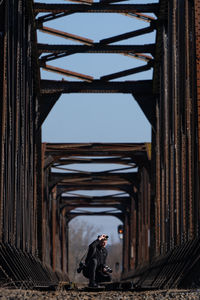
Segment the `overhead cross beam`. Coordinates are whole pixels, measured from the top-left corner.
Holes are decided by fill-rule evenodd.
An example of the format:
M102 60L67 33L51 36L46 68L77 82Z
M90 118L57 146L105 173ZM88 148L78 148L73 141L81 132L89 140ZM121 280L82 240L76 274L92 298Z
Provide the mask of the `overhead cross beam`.
M132 144L130 143L82 143L62 144L58 143L52 144L46 143L45 145L45 160L49 167L50 172L47 173L49 178L48 187L49 191L54 188L61 212L64 208L68 220L76 216L85 215L100 215L115 216L119 218L123 221L124 212L130 209L131 199L135 198L135 193L138 189L140 179L138 171L133 172L133 166L112 168L102 171L90 171L86 169L79 170L64 168L62 172L53 172L52 169L61 163L63 167L66 162L86 163L88 160L92 163L100 160L108 162L112 164L117 161L119 163L127 160L127 161L135 166L136 162L140 161L139 167L148 164L149 158L148 154L149 144L139 143ZM98 212L99 213L76 209L79 208L107 208L109 207L115 208L113 210ZM102 195L98 191L103 191ZM87 195L91 193L92 190L92 195Z
M100 3L110 3L123 2L128 0L100 0Z
M93 2L93 0L65 0L67 1L80 3L87 4L92 4Z
M78 202L76 203L83 202L87 204L92 202L99 203L105 203L109 202L110 203L114 202L118 203L130 201L130 197L113 197L112 195L110 196L100 196L86 197L83 196L79 197L62 196L60 200L62 202L67 203L71 202L70 203L74 202L72 203Z
M120 212L109 212L106 211L102 212L68 212L67 215L68 218L71 219L78 216L109 216L116 217L122 221L123 221L124 217L124 214Z
M142 156L146 156L149 143L45 143L45 154L46 156L50 155L57 156L57 155L66 157L67 156L75 157L78 156L89 156L93 157L100 156L102 157L122 155L124 157L136 157L137 155Z
M75 197L67 197L61 196L59 201L62 208L65 207L101 207L126 206L130 205L131 198L129 197L123 197L124 198L122 201L122 197L117 197L113 198L106 197L100 198L102 197L93 197L93 199L87 199Z
M62 45L58 44L54 45L46 44L38 44L38 52L39 54L46 53L66 53L66 55L70 55L72 53L130 53L128 52L137 53L150 53L154 56L155 48L155 44L133 45L110 45L98 43L94 43L90 46L86 45Z
M49 93L131 93L135 96L152 95L152 86L150 87L147 82L143 82L143 90L147 91L147 94L142 93L137 90L137 83L133 82L117 82L107 83L111 80L131 75L149 70L153 65L153 60L155 49L155 44L141 45L109 45L112 43L122 41L131 38L149 33L155 30L157 22L154 17L149 17L143 14L145 12L151 12L155 14L158 9L158 4L146 4L142 5L136 4L110 4L113 0L107 2L106 0L98 3L93 3L89 0L90 5L82 4L79 0L79 4L50 4L36 3L34 7L35 9L35 13L44 12L50 12L54 14L61 14L81 12L114 12L139 16L150 20L150 26L129 32L104 39L97 43L94 43L93 40L51 28L43 26L41 20L37 19L38 28L44 32L64 38L74 40L83 44L84 45L50 45L38 44L38 54L50 53L39 58L40 66L45 70L69 77L74 77L84 82L77 82L41 81L41 89L42 95ZM60 68L53 66L47 65L46 62L65 57L77 53L118 53L132 57L141 59L147 62L147 64L142 66L129 69L103 76L99 79L95 79L91 76ZM86 82L90 82L89 86ZM148 52L151 56L147 55Z
M70 13L74 12L81 13L132 13L130 12L137 13L137 12L141 13L145 12L146 13L153 13L157 14L159 11L159 5L157 4L110 4L98 3L94 3L90 5L80 4L51 4L39 3L35 3L34 5L34 9L36 13L49 13L47 12L56 13Z
M41 80L41 94L52 93L126 93L131 93L134 95L152 95L153 89L152 84L152 80L134 81L125 81L107 82L100 80L94 80L91 82L74 82L70 81L68 82L64 81L46 80Z
M60 159L56 160L56 163L54 163L54 166L59 166L73 164L119 164L124 165L131 166L134 168L136 165L133 159L129 157L125 158L127 157L109 158L82 158L70 157L72 158Z
M77 185L79 184L73 184L75 185L69 184L58 184L57 187L57 197L59 197L64 193L71 191L76 191L80 190L89 191L116 191L125 192L130 195L134 194L133 193L132 187L131 189L129 185L119 185L119 183L116 183L115 185L105 182L100 183L102 184L93 184L95 183L89 184L84 184L84 183Z
M49 184L50 188L53 188L53 185L58 185L58 187L71 187L78 186L80 187L85 186L83 187L89 186L93 191L93 186L95 190L99 187L105 187L107 186L115 188L115 187L122 186L130 187L134 182L135 186L137 186L138 181L137 174L132 178L132 183L129 181L122 178L118 177L111 176L107 174L106 176L102 177L99 176L99 179L98 177L94 178L91 176L79 179L81 178L74 179L74 178L66 180L58 178L55 178L49 181L50 185Z
M36 20L36 24L39 29L41 27L43 23L47 22L63 17L74 14L76 12L74 11L70 11L68 12L64 12L52 13L46 14L37 18ZM120 13L123 15L134 18L150 23L155 20L157 19L151 16L147 15L146 15L142 13L135 13L131 12L133 13ZM39 12L35 12L36 16L38 13Z
M51 172L50 176L49 187L52 188L57 186L59 196L63 193L71 191L86 190L115 190L124 191L130 194L133 192L133 186L138 187L139 182L138 173L132 171L133 166L106 170L97 172L73 170L67 169L62 172ZM133 162L140 163L142 166L148 163L147 149L147 145L143 144L120 144L99 143L93 144L87 143L89 144L46 144L45 156L49 166L53 167L58 162L67 159L75 158L82 159L86 156L86 159L94 157L94 160L101 156L101 159L109 159L111 158L120 160L119 154L124 161L126 157ZM91 197L80 195L86 198L91 200ZM51 160L48 160L50 156ZM117 201L120 201L118 197Z
M71 184L83 184L81 183L87 184L87 183L96 185L98 184L102 184L102 182L104 182L115 185L118 184L130 184L138 183L138 176L136 172L124 173L118 173L99 172L85 173L87 174L81 173L65 173L51 172L49 183L50 188L52 188L59 183L66 184L66 185Z

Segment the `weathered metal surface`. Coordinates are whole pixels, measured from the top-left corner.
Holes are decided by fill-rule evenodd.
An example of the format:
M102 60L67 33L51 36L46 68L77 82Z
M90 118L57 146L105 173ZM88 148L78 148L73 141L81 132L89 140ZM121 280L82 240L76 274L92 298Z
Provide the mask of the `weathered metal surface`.
M161 287L166 288L178 285L187 284L187 280L190 280L190 285L196 275L192 275L192 271L198 263L199 259L198 251L199 247L199 207L198 194L199 179L198 171L197 116L196 87L195 83L196 75L196 62L194 58L196 43L195 32L194 3L190 1L175 1L160 1L160 14L158 19L163 22L158 29L154 70L154 88L156 104L156 122L154 128L152 167L155 177L155 191L153 185L152 187L155 210L155 220L154 238L151 251L151 267L141 267L132 274L140 286L157 288Z
M99 143L77 144L43 144L46 150L44 159L46 178L48 178L45 188L49 194L48 198L56 200L56 209L60 217L63 212L68 222L73 218L80 215L107 216L115 216L125 223L125 228L126 242L124 242L124 261L123 266L124 270L128 270L130 255L126 255L129 250L128 236L133 234L129 233L129 228L125 220L129 223L130 207L139 201L140 196L136 197L136 193L140 184L140 180L137 169L145 168L149 169L149 145L141 143L137 144L125 144L119 143L113 144ZM100 208L112 207L112 210L102 210L101 212L87 211L75 211L76 208L89 208ZM88 162L96 166L97 171L88 171L86 165ZM106 161L106 171L99 171L97 166L104 165ZM95 192L93 196L89 196L86 191L91 191ZM55 241L55 234L53 229L51 240ZM79 169L73 168L73 164L80 164ZM60 221L58 217L57 225L53 225L54 228L60 225ZM113 170L113 163L118 163L117 167ZM103 190L105 194L99 195L99 190ZM61 249L57 249L56 253L54 252L53 256L57 254ZM81 170L81 164L83 164L85 170ZM150 228L142 227L142 231ZM62 248L62 251L67 251L67 248ZM55 249L54 242L51 249ZM134 215L136 210L130 212ZM54 172L55 169L62 172ZM61 257L67 255L62 253ZM53 260L55 265L55 256ZM136 235L139 236L139 231Z
M198 205L196 189L197 168L194 165L197 151L196 144L196 129L194 125L196 117L196 107L195 109L196 94L194 83L193 85L195 65L192 54L194 49L195 37L191 34L193 29L192 6L187 0L180 4L175 1L169 5L170 13L168 17L168 26L163 27L163 39L169 35L168 42L163 44L164 57L162 67L160 72L162 75L162 81L160 101L158 103L158 109L157 128L159 139L157 144L161 151L157 156L160 187L159 196L157 205L161 205L162 212L157 211L162 223L157 220L161 235L158 239L159 251L167 252L167 246L170 242L174 245L179 245L185 241L196 236L196 209L198 212ZM170 184L169 171L174 179ZM167 219L173 220L171 223L163 221ZM186 221L187 223L187 234L186 231ZM165 235L166 231L170 235ZM162 135L158 132L162 132Z
M120 72L114 73L107 75L101 77L100 79L106 81L115 79L126 76L134 74L141 72L146 71L152 68L153 66L153 64L151 60L150 63L149 61L146 65L139 67L137 67L126 70Z
M47 71L49 71L60 74L70 77L72 77L86 81L90 82L93 81L93 77L91 76L90 76L83 74L79 73L64 69L48 65L45 64L42 68Z
M159 5L157 4L113 4L95 3L91 4L93 5L75 4L53 4L39 3L35 3L34 5L34 9L36 13L43 12L48 12L57 13L68 12L89 13L121 13L121 12L125 13L129 13L133 12L134 13L138 12L140 13L144 12L153 13L157 13L159 9Z
M79 36L65 32L51 28L43 26L40 28L39 26L39 30L45 33L46 33L60 37L71 40L82 43L88 45L89 45L93 44L93 40L80 36Z
M149 53L154 54L155 44L133 45L108 45L106 42L104 46L104 44L100 42L101 43L94 43L90 46L91 45L60 45L38 44L38 52L41 53L49 52L56 53L60 53L65 52L67 56L68 55L78 53L127 53L131 52L133 53L138 52ZM44 61L50 59L45 59L45 55L42 59Z
M8 279L16 282L23 283L27 287L33 287L42 283L47 286L58 281L55 275L42 264L38 257L41 254L40 247L42 235L40 235L40 225L42 221L42 216L40 203L41 145L38 111L39 104L37 94L39 83L37 64L37 59L35 51L36 45L34 26L34 19L32 1L17 0L19 1L8 0L0 2L0 31L1 55L0 64L1 68L0 85L1 108L0 113L1 135L0 168L0 266L5 278L0 280Z
M70 81L66 82L65 80L61 81L47 80L42 79L41 82L41 94L52 93L126 93L124 94L131 93L134 95L152 95L152 80L136 81L125 81L105 82L101 80L94 80L90 83L86 82L74 82Z
M115 36L108 38L100 40L100 44L108 44L120 41L131 38L142 35L149 33L155 30L155 26L153 22L152 22L150 26L145 28L129 32Z
M124 223L123 258L123 279L132 278L134 283L141 287L166 288L190 284L194 281L199 282L200 249L199 234L199 127L199 41L200 31L199 22L200 8L199 1L160 0L158 4L112 4L113 0L105 0L98 3L85 0L78 4L54 4L34 3L30 0L9 0L0 2L0 44L1 50L0 65L2 72L0 79L0 91L1 95L0 110L1 137L0 158L0 249L1 267L7 276L16 281L30 279L32 286L42 283L46 285L56 283L65 276L68 269L68 224L71 219L80 215L99 215L116 216ZM95 144L91 143L75 144L41 144L41 126L51 109L62 93L90 93L93 92L132 93L152 126L152 147L146 144ZM147 27L103 39L96 43L90 39L48 27L43 27L43 23L52 20L77 13L114 13L136 18L151 24ZM55 60L75 53L117 53L144 60L148 63L142 66L103 76L97 80L85 75L55 67L46 65L46 61ZM37 44L36 29L84 44L82 45L55 45ZM156 44L138 45L109 45L112 43L149 33L156 30ZM74 76L92 82L82 82L47 80L40 80L39 67L70 76ZM114 82L106 81L146 70L152 67L154 68L153 80ZM113 207L113 210L97 212L74 210L78 208L94 207ZM87 170L87 164L106 164L108 171L94 171ZM77 170L73 164L83 165L83 169ZM116 170L109 169L109 165L117 164ZM93 196L88 196L87 191L93 191ZM98 190L104 191L104 195L100 196ZM143 14L154 12L155 16Z

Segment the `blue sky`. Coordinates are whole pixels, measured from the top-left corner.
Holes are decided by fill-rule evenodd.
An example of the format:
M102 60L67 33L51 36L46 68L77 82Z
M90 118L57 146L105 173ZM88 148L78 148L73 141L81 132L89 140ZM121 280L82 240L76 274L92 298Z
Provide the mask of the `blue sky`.
M43 125L42 130L42 138L43 142L62 142L66 143L85 142L147 142L151 141L151 128L149 123L132 95L122 94L64 94L60 98L48 116ZM52 21L43 25L92 39L96 42L102 39L148 26L148 23L132 18L117 14L89 14L79 13ZM101 76L139 66L145 63L142 61L118 54L76 54L50 62L48 64L92 76L98 79ZM95 223L102 228L102 231L112 235L114 240L118 240L116 227L120 223L118 219L110 217L79 217L91 223ZM42 43L57 44L76 44L75 42L38 32L38 42ZM155 34L145 34L144 36L125 40L116 44L146 44L155 42ZM152 78L152 70L122 78L117 80L140 80ZM41 70L41 78L48 79L61 80L63 76ZM127 1L127 3L156 3L159 1L153 0L150 1L142 0L136 1ZM35 1L35 2L54 3L71 3L68 1L44 1ZM76 79L66 77L65 79L75 81Z

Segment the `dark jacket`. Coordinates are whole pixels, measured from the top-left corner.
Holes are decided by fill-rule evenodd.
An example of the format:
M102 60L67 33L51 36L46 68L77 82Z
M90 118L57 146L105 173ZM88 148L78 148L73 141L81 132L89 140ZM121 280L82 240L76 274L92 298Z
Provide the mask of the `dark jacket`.
M85 262L87 266L87 263L88 265L90 259L95 258L97 259L97 265L99 266L103 266L103 268L106 264L107 253L107 249L105 247L101 247L100 244L100 240L97 239L89 245L89 248Z

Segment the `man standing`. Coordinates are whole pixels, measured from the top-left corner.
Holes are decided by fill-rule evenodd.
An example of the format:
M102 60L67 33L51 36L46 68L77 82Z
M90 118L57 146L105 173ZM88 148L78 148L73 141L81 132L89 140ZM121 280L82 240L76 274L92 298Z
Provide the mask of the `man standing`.
M86 267L83 271L83 275L88 278L89 278L89 287L98 287L98 283L101 282L107 282L111 281L111 277L107 270L106 265L106 260L108 252L107 251L106 247L108 239L108 235L102 234L104 235L98 236L97 240L96 240L89 245L89 248L85 262ZM112 270L108 268L109 272L112 272Z

